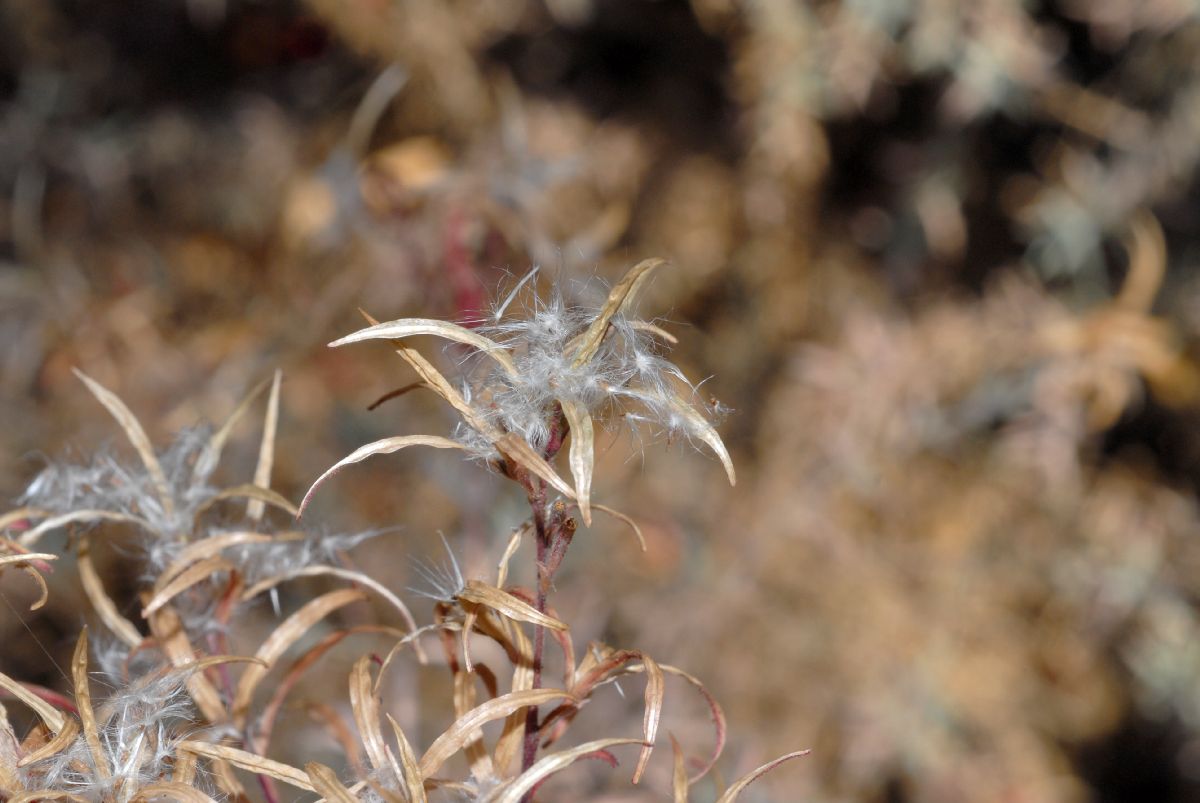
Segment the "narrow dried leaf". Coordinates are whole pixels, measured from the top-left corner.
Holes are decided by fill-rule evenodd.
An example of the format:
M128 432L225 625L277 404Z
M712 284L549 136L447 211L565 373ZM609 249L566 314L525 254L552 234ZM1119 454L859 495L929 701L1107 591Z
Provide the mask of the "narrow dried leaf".
M37 749L28 753L18 761L17 767L21 768L58 754L72 744L79 734L79 726L76 720L68 717L64 721L63 728L54 737Z
M417 350L407 345L405 341L392 338L391 342L400 356L414 369L429 388L439 395L459 412L470 426L493 442L501 434L474 410L444 376ZM379 322L360 308L360 312L370 324L377 325Z
M241 498L250 499L252 503L257 503L260 507L264 504L269 504L287 512L293 516L298 514L299 510L294 504L277 492L254 484L243 484L222 490L207 499L197 507L194 518L197 522L212 507L223 500ZM249 510L247 516L256 521L261 518L261 512L258 517L250 515Z
M204 581L217 572L230 570L234 568L233 564L218 555L196 562L176 575L160 589L155 592L148 603L142 609L142 618L147 618L162 607L192 587Z
M476 580L470 580L458 595L458 600L485 606L513 620L526 622L557 630L567 630L567 624L540 612L532 606L509 593Z
M48 600L49 596L49 588L43 576L33 566L27 565L18 565L39 587L39 597L30 606L30 611L36 611L43 607Z
M23 685L3 673L0 673L0 688L3 688L34 711L51 732L58 733L62 731L68 721L68 717L32 692Z
M549 463L522 438L512 433L505 433L493 438L492 441L496 447L505 457L514 461L547 483L568 498L575 499L575 491L557 473Z
M145 803L159 797L186 803L217 803L214 799L188 784L175 781L160 781L140 787L137 793L132 799L131 803Z
M634 785L639 782L645 770L653 748L662 711L665 689L665 685L663 671L653 659L643 654L642 659L647 679L644 699L645 704L643 728L644 742L633 777Z
M736 781L723 793L716 803L733 803L745 788L762 776L783 763L792 759L808 755L811 750L803 750L784 755L759 767Z
M688 421L691 429L699 438L705 442L721 461L726 471L731 486L736 486L736 473L731 459L727 450L715 429L707 420L689 405L680 400L672 404L672 409Z
M351 706L365 749L373 767L377 770L391 770L399 780L403 773L399 765L393 763L381 731L379 699L374 692L370 670L371 656L365 655L358 659L352 669L350 677L350 692Z
M193 469L193 481L203 480L212 474L219 462L224 447L237 423L255 400L267 386L270 380L264 379L244 397L218 430L210 438Z
M385 438L360 447L326 471L316 480L305 495L298 510L297 516L302 516L317 488L346 466L359 462L371 456L382 454L389 454L410 446L418 445L444 449L464 449L463 445L448 438L430 435L410 435Z
M524 711L518 709L507 717L494 751L493 764L501 775L507 774L508 768L522 749L526 720ZM533 688L534 675L532 646L529 640L519 627L512 627L509 632L512 638L511 650L514 656L511 692L526 691Z
M58 555L50 553L20 553L22 554L0 556L0 568L5 566L14 564L18 565L25 564L31 561L40 560L49 561L58 559Z
M396 340L418 335L431 335L468 345L484 353L501 365L510 376L517 376L517 370L511 358L503 346L473 331L452 323L438 320L410 318L376 324L329 343L330 348L375 339Z
M484 799L491 803L519 803L527 793L548 777L565 769L577 761L613 747L634 744L641 744L641 740L626 738L607 738L589 742L568 750L562 751L545 756L506 786L496 790L492 795Z
M496 587L503 588L507 580L509 562L519 547L524 536L532 533L534 526L532 520L528 520L514 531L498 564Z
M678 338L662 328L652 323L640 320L634 320L629 323L634 329L650 333L673 345L679 344Z
M197 759L195 755L185 752L176 754L171 781L180 784L190 787L193 783L195 778Z
M570 439L569 462L575 485L575 493L579 510L585 526L591 526L591 510L590 495L594 466L594 429L591 417L583 406L572 401L560 399L559 403L570 427Z
M319 565L307 567L265 579L246 590L242 596L243 601L248 600L284 581L301 577L324 576L334 576L363 586L377 593L397 611L410 631L415 633L418 629L412 613L400 598L380 582L361 572L340 567ZM425 659L425 655L419 644L414 644L414 650L423 663Z
M101 743L94 711L92 705L87 671L88 665L88 651L87 626L81 630L72 659L72 676L74 688L74 696L86 743L92 756L94 770L100 780L107 780L110 776L108 765Z
M673 734L669 734L673 753L673 772L672 779L673 803L688 803L689 782L686 769L684 752Z
M263 430L253 484L262 489L269 489L275 454L275 445L278 423L280 388L282 372L277 368L273 377L265 418ZM265 510L262 498L252 497L247 506L247 517L254 522L260 521Z
M715 732L715 742L713 751L708 761L698 769L696 773L689 778L689 782L694 785L706 775L716 763L722 752L725 744L727 730L724 714L718 702L699 679L687 672L671 665L661 664L660 668L664 672L681 678L694 687L698 691L708 704Z
M316 762L307 762L304 768L306 773L316 792L332 803L358 803L357 798L341 783L336 774L330 767Z
M633 531L643 552L647 552L647 544L640 528L636 522L629 516L608 506L597 504L592 504L593 509L597 510L621 521L630 527Z
M131 648L137 648L142 643L142 636L134 624L119 613L116 605L106 592L90 555L90 541L86 536L80 539L77 551L77 568L83 590L102 621L121 641Z
M155 454L149 438L138 420L118 396L101 385L78 369L72 369L76 376L85 384L88 389L109 412L122 428L141 459L154 486L164 514L169 517L174 511L174 505L170 487Z
M366 598L365 592L355 589L342 589L327 593L311 600L281 623L260 646L255 655L263 664L248 666L240 678L234 697L233 714L236 723L244 723L252 698L258 684L288 648L300 639L318 622L337 609Z
M399 749L399 761L402 771L402 777L409 803L427 803L424 787L424 780L420 772L414 752L399 723L388 713L387 718L393 729Z
M580 338L580 342L573 361L575 367L581 367L593 358L607 334L611 320L630 306L652 271L665 263L664 259L652 258L642 261L629 270L625 275L612 289L599 314Z
M433 743L419 762L420 776L424 778L434 775L447 760L462 749L470 740L475 730L490 721L506 717L515 711L559 699L572 699L570 693L560 689L536 689L509 693L485 702L460 717L442 734Z
M46 519L33 528L16 539L17 543L26 548L31 547L44 535L54 530L71 524L101 521L107 521L133 524L152 532L150 524L145 520L135 516L103 510L77 510Z
M476 729L467 740L462 749L467 760L472 777L481 785L485 786L494 781L496 777L489 753L483 743L483 733L481 729ZM456 717L462 717L476 706L475 673L468 668L467 671L454 671L454 708Z
M287 534L264 534L251 531L237 531L217 534L190 544L183 549L173 563L163 571L156 582L156 586L163 586L193 563L212 557L229 547L253 543L265 543L277 540L287 540Z
M181 669L188 669L197 663L195 659L196 653L188 639L178 615L169 605L152 614L148 620L151 632L172 665ZM224 722L226 712L220 693L202 672L194 672L188 676L185 685L197 708L210 723Z
M252 753L232 747L193 740L182 740L177 747L179 751L192 753L213 760L225 761L237 767L255 773L265 775L306 791L315 792L316 790L310 782L306 773L292 766L256 755Z

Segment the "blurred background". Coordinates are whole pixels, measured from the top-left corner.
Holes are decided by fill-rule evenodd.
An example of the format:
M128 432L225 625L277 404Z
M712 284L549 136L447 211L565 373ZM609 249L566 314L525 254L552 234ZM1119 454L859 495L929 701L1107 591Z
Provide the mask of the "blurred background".
M12 502L47 460L126 448L110 418L70 373L78 366L121 395L163 447L180 428L225 417L243 394L279 366L285 374L274 486L294 500L334 460L376 436L448 431L454 418L430 396L410 395L368 413L367 404L412 377L387 347L326 350L323 344L359 326L358 305L379 317L471 318L533 266L577 302L596 303L608 282L645 256L669 258L640 307L680 339L676 361L733 413L721 427L740 474L731 490L717 462L680 445L602 435L596 495L641 521L651 548L644 556L619 525L603 521L576 539L555 604L580 635L640 649L703 677L730 716L727 779L785 751L811 746L814 754L756 785L747 801L1200 801L1200 275L1200 6L1193 0L475 0L0 0L0 494ZM472 573L489 572L523 504L500 480L444 454L406 453L354 467L323 488L309 515L331 530L401 526L355 551L363 567L403 588L413 555L439 557L441 529ZM31 628L48 651L66 657L86 607L73 572L60 570L46 611L19 615L34 593L21 575L4 576L0 644ZM5 672L61 687L40 651L1 647ZM249 480L258 430L245 423L225 469L232 482ZM135 571L119 549L107 558L111 589L133 612ZM344 697L343 670L328 685Z

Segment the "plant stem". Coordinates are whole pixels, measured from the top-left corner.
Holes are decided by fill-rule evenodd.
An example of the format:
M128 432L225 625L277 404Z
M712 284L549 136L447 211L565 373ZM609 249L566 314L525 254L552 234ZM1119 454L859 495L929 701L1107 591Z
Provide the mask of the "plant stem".
M541 613L545 613L550 579L546 562L550 549L550 534L547 529L544 486L537 482L537 491L531 491L530 499L535 527L537 580L536 597L536 608ZM522 772L529 769L536 760L539 740L538 725L538 711L535 706L527 709L522 762ZM534 625L532 689L541 688L541 680L545 641L545 632L542 626ZM523 800L531 801L531 795Z

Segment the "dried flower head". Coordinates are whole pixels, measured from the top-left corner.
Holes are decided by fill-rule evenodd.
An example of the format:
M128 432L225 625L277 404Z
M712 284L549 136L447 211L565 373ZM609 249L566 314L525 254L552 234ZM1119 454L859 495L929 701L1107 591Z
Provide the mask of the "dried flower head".
M527 318L512 319L505 316L517 293L533 274L525 278L497 309L490 321L476 329L431 319L402 319L373 325L331 343L333 347L374 339L389 340L422 378L422 384L438 393L463 416L451 439L438 436L403 436L381 440L358 449L319 478L303 500L302 511L318 486L340 468L371 456L415 445L460 449L493 465L526 485L534 477L577 502L584 522L590 523L590 494L594 457L594 420L621 420L632 426L648 424L664 432L707 444L722 461L732 485L737 480L729 455L708 417L721 409L695 403L696 389L673 363L663 357L657 341L674 342L673 337L655 325L634 318L631 311L638 294L663 259L648 259L636 265L612 288L604 304L597 310L568 305L559 293L548 300L533 299ZM406 337L433 335L471 347L481 355L470 362L457 389L419 353L407 345ZM549 463L570 434L570 466L575 486L568 485Z

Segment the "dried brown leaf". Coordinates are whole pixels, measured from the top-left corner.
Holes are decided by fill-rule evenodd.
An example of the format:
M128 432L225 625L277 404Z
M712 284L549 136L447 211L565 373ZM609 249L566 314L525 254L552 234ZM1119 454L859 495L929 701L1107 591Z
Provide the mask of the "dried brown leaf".
M330 767L316 762L307 762L304 768L309 779L316 791L332 803L358 803L357 798L341 783L336 774Z
M432 319L409 318L376 324L329 343L330 348L375 339L396 340L418 335L432 335L471 346L490 357L503 367L510 376L517 376L517 370L511 358L503 346L473 331L449 322Z
M0 673L0 688L3 688L34 711L50 731L56 733L61 732L69 720L67 716L36 695L26 687L4 673Z
M62 729L54 737L38 748L24 755L17 763L17 767L21 768L58 754L72 744L79 734L79 726L75 718L65 717Z
M678 338L673 335L664 329L652 323L640 320L634 320L629 323L634 329L650 333L660 338L673 345L679 344Z
M731 486L736 486L736 473L730 456L723 442L713 426L700 414L688 404L680 400L671 400L671 408L689 423L689 428L703 441L707 444L720 460L725 469Z
M487 803L519 803L527 793L548 777L565 769L577 761L613 747L641 743L640 739L622 738L606 738L585 743L576 747L545 756L507 785L499 788L486 798Z
M495 446L505 457L514 461L547 483L568 498L575 499L575 491L557 473L550 464L527 443L524 439L513 433L505 433L491 439Z
M365 654L355 662L350 675L350 692L351 706L365 749L373 767L377 770L391 770L399 780L403 774L399 765L395 763L387 748L381 729L379 699L374 692L370 670L371 656Z
M218 464L224 447L237 423L254 401L263 391L271 380L263 380L243 398L218 430L212 435L193 468L193 479L197 480L209 476Z
M570 427L569 463L575 484L575 493L579 510L585 526L591 526L591 509L590 496L594 465L594 429L591 417L583 406L570 400L560 399L559 403Z
M288 534L266 534L250 531L240 531L222 533L208 537L190 544L181 550L176 560L161 573L155 585L160 587L164 585L194 562L212 557L229 547L253 543L263 543L286 540ZM295 536L302 536L298 532Z
M258 684L288 648L299 640L318 622L337 609L366 598L365 592L355 589L341 589L324 594L311 600L281 623L261 644L255 655L263 664L248 667L240 678L236 690L232 709L235 722L244 723L254 693Z
M23 547L32 547L42 536L51 531L71 524L100 521L107 521L133 524L152 532L150 524L146 520L131 515L102 510L77 510L52 517L41 522L35 527L19 536L15 541Z
M157 590L143 608L141 613L143 618L147 618L159 609L187 590L204 581L217 572L230 570L234 568L233 564L219 556L214 556L196 562L170 579L162 588Z
M151 632L172 665L181 669L188 669L196 663L196 653L183 629L182 622L172 607L168 606L157 610L148 620ZM221 694L202 672L194 672L188 676L185 685L197 708L210 723L221 723L225 718L226 713Z
M524 536L533 532L534 526L532 520L528 520L514 531L497 566L497 577L496 586L502 588L506 585L509 562L519 547Z
M253 484L261 489L269 490L275 454L275 445L278 423L280 392L282 372L277 368L273 377L265 418L259 453L255 471ZM260 521L264 511L264 500L258 497L252 497L247 506L247 517L254 522Z
M99 780L104 780L110 777L108 765L101 743L94 711L92 705L87 671L88 665L88 650L87 627L84 626L77 641L71 664L75 703L78 711L86 743L92 756L94 769Z
M77 551L77 568L83 590L102 621L120 640L130 647L136 647L142 643L142 636L134 624L119 613L116 605L106 592L90 555L90 539L85 536L80 539Z
M182 740L176 748L182 752L189 752L211 760L223 761L250 772L265 775L306 791L315 792L316 790L310 782L306 773L294 767L233 747L192 740Z
M469 580L457 596L459 602L468 602L487 607L513 620L526 622L557 630L567 630L567 625L559 620L542 613L532 606L511 594L500 589L477 580Z
M642 660L647 678L647 682L644 696L645 704L643 728L643 745L633 777L633 783L638 784L644 772L654 745L663 705L665 688L663 671L653 659L643 654Z
M414 632L418 629L414 618L407 606L398 596L380 582L361 572L334 566L318 566L303 567L291 572L266 578L243 592L242 599L248 600L284 581L301 577L324 576L331 576L350 581L367 588L378 594L397 611L410 631ZM420 661L424 662L425 656L419 644L414 644L414 649Z
M608 506L597 504L592 504L593 509L597 510L621 521L630 527L633 531L643 552L647 552L647 544L640 528L634 519L627 515Z
M480 705L460 717L434 741L419 762L421 778L426 778L435 774L448 759L463 748L471 740L473 732L487 722L507 716L518 710L559 699L571 699L570 693L560 689L531 689L502 695Z
M299 509L285 497L275 491L253 484L244 484L224 489L210 497L197 506L194 518L198 521L213 506L224 500L240 498L250 499L252 504L257 503L260 507L265 504L269 504L287 512L294 517L299 513ZM248 510L247 516L256 521L261 518L261 511L258 517L252 516Z
M164 514L170 516L174 510L174 503L170 488L147 434L135 416L118 396L98 383L78 369L73 369L74 373L97 399L110 413L122 428L141 459L154 486Z
M579 343L573 362L575 367L581 367L593 358L607 334L612 319L630 306L652 271L665 263L664 259L652 258L641 261L628 271L625 275L612 289L597 317L579 339Z
M405 786L409 803L427 803L424 787L424 780L420 772L414 752L398 722L389 713L386 716L393 729L399 749L399 761L402 771L402 781Z
M155 798L160 797L185 803L217 803L214 799L188 784L177 781L160 781L140 787L130 803L146 803Z
M382 454L389 454L410 446L418 445L444 449L464 449L462 444L445 437L429 435L409 435L385 438L360 447L327 470L316 480L305 495L299 508L297 515L302 516L317 488L346 466L359 462L371 456Z
M673 734L668 734L672 745L673 759L672 787L673 795L673 803L688 803L688 791L690 786L686 768L684 752Z
M761 766L737 780L722 794L716 803L731 803L752 783L765 774L788 760L808 755L811 750L803 750L784 755Z

